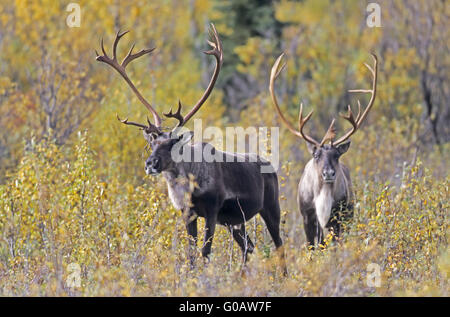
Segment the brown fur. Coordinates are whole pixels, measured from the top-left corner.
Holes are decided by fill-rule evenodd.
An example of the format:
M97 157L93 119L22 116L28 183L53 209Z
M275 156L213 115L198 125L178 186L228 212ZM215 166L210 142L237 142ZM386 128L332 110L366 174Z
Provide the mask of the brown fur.
M209 143L200 143L192 145L186 144L182 150L192 150L191 155L196 151L204 152L207 147L223 159L219 162L187 162L183 161L176 163L171 157L171 149L181 139L171 139L170 134L166 133L158 136L151 142L152 152L146 163L146 169L149 174L158 174L162 172L169 187L169 194L176 208L183 209L186 219L186 226L188 233L191 237L191 244L193 248L197 240L197 217L205 217L205 234L202 255L207 258L210 253L216 224L218 223L227 227L242 250L244 260L253 251L254 245L245 232L245 226L239 226L259 213L265 222L277 249L282 246L279 227L280 223L280 209L279 204L278 181L276 173L261 173L261 167L270 163L253 154L244 154L223 152L215 149ZM195 187L190 186L186 181L191 176L196 183ZM187 202L180 203L182 196L188 197ZM238 157L245 158L244 162L238 161ZM193 265L193 256L190 251L191 262Z

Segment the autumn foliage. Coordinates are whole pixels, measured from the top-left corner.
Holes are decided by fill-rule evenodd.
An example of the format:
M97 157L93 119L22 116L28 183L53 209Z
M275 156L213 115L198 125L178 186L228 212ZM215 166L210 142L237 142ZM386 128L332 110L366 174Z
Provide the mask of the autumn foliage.
M366 27L366 1L249 1L237 0L145 1L77 1L82 9L80 28L69 28L66 23L66 3L44 0L0 2L0 295L5 296L401 296L449 296L450 253L448 243L449 180L448 175L449 108L448 5L442 1L381 1L383 28ZM203 119L203 126L282 126L271 105L268 88L270 66L283 50L286 54L287 67L277 84L287 118L295 122L300 101L315 113L308 127L313 135L323 135L332 118L357 101L346 90L368 86L370 79L362 63L370 61L370 52L376 52L379 58L378 96L367 120L352 138L352 145L342 160L350 169L356 197L355 212L341 243L334 243L328 236L325 247L312 251L306 248L301 216L296 205L296 189L302 170L310 157L303 141L280 128L280 182L282 217L281 229L287 258L288 278L281 275L271 239L259 215L247 223L247 229L257 248L244 269L240 251L225 227L217 227L210 264L204 265L200 258L192 270L187 259L188 238L180 212L171 205L163 178L146 176L143 164L149 153L141 131L117 123L116 115L144 122L147 112L120 77L94 59L102 36L110 44L117 30L131 30L118 49L121 57L134 41L137 49L156 46L156 52L129 65L127 70L138 87L159 112L166 112L181 99L184 105L193 105L203 92L213 67L210 59L200 52L208 48L205 40L209 23L214 22L224 42L224 67L215 90L196 116ZM372 287L366 282L372 262L380 266L381 286ZM81 285L72 288L67 284L75 262L79 266ZM348 128L343 119L337 119L339 133ZM204 227L200 220L199 238Z

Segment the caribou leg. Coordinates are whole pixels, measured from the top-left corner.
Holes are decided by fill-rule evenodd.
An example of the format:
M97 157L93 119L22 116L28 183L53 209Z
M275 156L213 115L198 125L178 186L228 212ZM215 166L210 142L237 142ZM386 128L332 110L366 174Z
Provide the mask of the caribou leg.
M272 208L268 208L260 212L260 214L266 224L268 230L276 247L277 252L280 259L283 272L283 275L287 276L287 271L284 250L282 240L280 234L280 210L278 202Z
M212 242L214 234L217 221L217 212L205 217L205 224L204 243L202 249L202 255L205 259L209 259L209 255L211 252Z
M333 241L335 241L339 240L341 232L341 220L339 216L340 215L337 215L331 219L330 220L328 227L330 227L333 233Z
M238 228L230 226L228 226L229 231L232 233L234 239L238 244L241 249L243 257L243 262L246 263L247 259L248 253L253 253L254 248L254 244L248 236L245 229L245 224L241 224Z
M336 208L333 209L332 212L333 217L331 218L329 223L328 225L333 231L333 241L339 241L340 237L343 232L343 222L350 220L353 215L353 204L348 204L344 201L341 201Z
M315 239L317 235L316 233L318 225L317 220L314 214L312 214L312 215L304 217L304 226L305 234L307 239L308 247L314 250L315 246Z
M324 245L325 240L324 239L324 232L320 225L319 224L317 220L316 222L317 233L318 241L318 245L323 247Z
M282 246L282 241L280 235L279 227L280 221L279 217L272 217L267 215L267 213L261 213L261 215L266 224L266 225L274 243L277 249Z
M188 256L190 263L191 268L194 268L195 264L195 259L197 243L197 217L191 208L191 211L190 209L185 217L185 221L186 229L190 239L189 240L189 247Z

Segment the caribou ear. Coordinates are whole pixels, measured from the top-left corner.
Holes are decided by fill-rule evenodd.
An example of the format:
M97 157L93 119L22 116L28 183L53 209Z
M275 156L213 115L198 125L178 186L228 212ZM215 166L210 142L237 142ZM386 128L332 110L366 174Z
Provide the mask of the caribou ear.
M313 157L317 149L317 146L308 142L306 142L307 148L309 152Z
M148 144L150 144L154 141L153 140L157 138L159 136L154 132L152 132L148 133L144 131L146 130L143 130L143 135Z
M339 144L336 148L337 149L340 156L345 153L346 153L349 148L349 147L351 143L350 139L349 141L348 141L344 143Z
M183 133L176 138L174 138L175 142L176 143L180 142L179 146L183 146L191 140L193 136L193 132L192 131L188 131L184 133Z

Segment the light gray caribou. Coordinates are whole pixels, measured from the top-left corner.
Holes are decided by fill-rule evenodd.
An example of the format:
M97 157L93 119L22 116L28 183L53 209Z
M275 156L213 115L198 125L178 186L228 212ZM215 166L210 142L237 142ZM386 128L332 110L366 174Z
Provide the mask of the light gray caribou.
M304 227L308 244L313 248L317 237L318 243L323 244L325 227L333 230L335 240L341 233L341 222L352 217L353 213L353 201L352 184L348 168L339 162L340 156L346 152L350 145L349 139L360 127L374 103L376 94L377 72L377 58L373 53L374 67L365 64L373 76L372 89L349 90L349 92L360 93L370 93L371 97L365 110L361 114L361 105L358 99L358 113L355 117L349 104L347 115L340 115L353 126L343 136L335 141L336 133L333 119L321 143L303 132L303 127L312 115L313 110L304 118L302 114L303 104L300 105L298 124L298 130L287 120L280 110L274 90L274 83L286 64L280 65L284 54L280 54L272 68L269 87L274 107L282 121L293 134L307 142L308 150L313 157L306 165L298 186L298 193L297 198L299 208L304 220Z
M253 154L245 154L221 152L208 143L189 144L192 132L178 133L181 129L195 114L205 102L213 89L222 65L223 55L222 45L214 25L211 25L211 41L207 41L213 48L203 53L215 56L216 63L215 69L209 84L201 98L185 117L181 115L182 102L179 102L177 111L163 114L168 118L178 119L178 123L173 130L164 133L160 116L141 94L126 74L125 67L133 60L154 50L149 48L132 55L132 48L120 65L116 57L116 48L119 40L126 32L117 34L113 46L113 58L108 57L102 44L103 56L97 55L97 60L113 67L125 80L139 99L153 115L154 124L147 118L147 125L119 119L122 123L139 127L153 151L145 163L146 174L155 175L162 173L167 182L169 195L174 207L183 211L187 231L191 238L189 257L193 266L195 257L192 251L197 242L197 217L205 217L205 233L202 254L205 259L209 256L216 225L218 223L227 227L242 250L244 262L255 247L246 233L244 223L259 213L265 222L277 249L283 257L282 241L280 235L280 216L278 180L275 172L261 173L261 166L270 166L270 163ZM213 161L195 160L195 153L209 153L216 159ZM179 153L183 160L179 160L175 153Z

